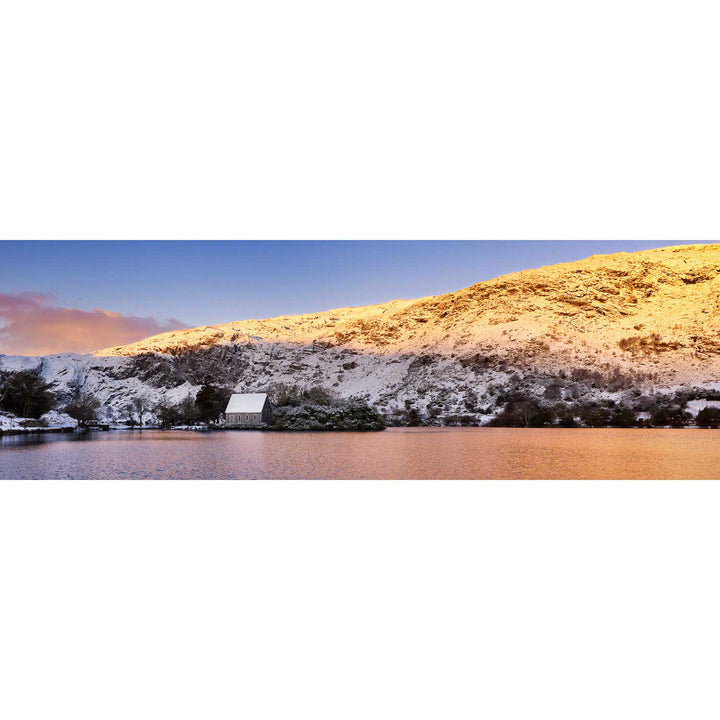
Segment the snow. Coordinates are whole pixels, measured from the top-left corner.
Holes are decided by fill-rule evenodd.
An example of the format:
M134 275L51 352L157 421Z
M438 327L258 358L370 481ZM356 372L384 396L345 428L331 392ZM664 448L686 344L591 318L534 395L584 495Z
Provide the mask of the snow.
M232 395L228 403L225 413L261 413L267 398L267 393L237 393Z
M688 402L686 407L687 411L693 415L693 417L697 417L698 413L702 410L708 407L713 408L720 408L720 401L698 399L700 400L693 400Z
M37 423L36 419L19 417L5 412L0 412L0 429L5 430L32 431L36 431L38 427L26 427L21 423ZM40 417L40 421L44 422L47 427L77 427L78 422L67 414L52 410Z
M7 413L0 412L0 429L6 430L9 429L20 429L19 422L24 419Z
M77 427L78 421L67 414L56 410L52 410L42 415L40 419L46 423L50 427Z
M386 414L411 408L437 416L473 414L480 423L488 422L499 395L515 390L541 399L550 380L561 384L560 395L564 400L633 402L632 390L650 394L696 388L720 389L720 352L697 354L694 348L713 347L714 337L702 324L720 264L720 245L700 253L692 247L670 252L651 251L595 258L506 276L445 295L262 320L250 320L174 331L91 355L56 355L41 357L0 356L0 370L39 369L58 397L60 408L79 388L100 400L102 421L114 424L128 418L127 406L136 398L144 398L146 422L156 422L152 409L162 401L174 404L195 396L204 377L239 394L262 398L276 383L328 388L342 398L362 398ZM608 374L617 369L631 381L626 390L616 392L564 377L581 368ZM640 335L647 338L654 331L670 343L651 352L623 352L618 340ZM704 407L720 407L720 401L695 400L687 404L694 416ZM227 412L260 412L261 405L229 404ZM637 278L654 291L636 299L631 290Z

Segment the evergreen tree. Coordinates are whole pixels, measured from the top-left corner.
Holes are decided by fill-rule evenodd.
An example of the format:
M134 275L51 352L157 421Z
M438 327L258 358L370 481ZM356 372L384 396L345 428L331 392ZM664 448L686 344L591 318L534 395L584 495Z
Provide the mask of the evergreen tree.
M50 391L51 385L45 382L38 371L28 370L5 374L0 381L0 408L6 411L22 417L37 418L53 408L56 400L54 393Z
M228 401L230 393L223 389L206 382L201 387L196 396L195 402L201 420L205 422L213 422L217 421L220 415L224 411Z

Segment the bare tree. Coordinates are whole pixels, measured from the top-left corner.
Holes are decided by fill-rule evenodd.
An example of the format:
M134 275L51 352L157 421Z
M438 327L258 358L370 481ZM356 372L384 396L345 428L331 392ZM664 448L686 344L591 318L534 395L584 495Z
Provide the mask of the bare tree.
M134 427L138 422L135 420L133 404L129 403L124 407L124 411L127 415L126 424L130 426L130 427Z
M0 407L3 401L7 394L9 389L9 384L7 381L10 373L4 372L0 372Z
M142 428L143 424L143 417L146 412L148 412L148 406L147 399L141 395L137 395L132 401L130 407L138 414L139 424Z
M182 416L177 405L171 404L164 399L163 398L155 407L153 411L158 418L163 428L168 428L179 421Z
M100 407L100 403L98 399L86 392L79 392L72 401L65 406L65 412L75 419L79 421L80 425L84 426L96 420L98 411Z

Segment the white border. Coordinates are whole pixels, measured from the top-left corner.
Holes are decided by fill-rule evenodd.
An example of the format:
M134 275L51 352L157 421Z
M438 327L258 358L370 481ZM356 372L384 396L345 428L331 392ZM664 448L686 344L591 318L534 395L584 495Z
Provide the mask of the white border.
M429 718L716 718L718 709L716 648L720 633L715 555L720 539L717 512L718 483L424 482L196 482L174 483L110 482L4 483L0 508L0 573L3 578L0 711L5 718L145 719L170 718Z
M720 174L717 4L709 1L505 2L320 1L219 2L42 0L3 3L0 29L0 238L472 238L717 240ZM4 483L0 485L0 714L4 718L314 718L717 718L717 483L343 483Z
M561 0L501 2L380 0L341 3L331 0L204 1L128 0L117 6L89 0L4 2L0 27L0 202L0 237L20 239L231 238L260 239L607 239L716 240L720 234L716 205L720 190L720 96L714 91L720 52L716 36L719 7L709 0L659 3L646 0L608 0L600 4Z

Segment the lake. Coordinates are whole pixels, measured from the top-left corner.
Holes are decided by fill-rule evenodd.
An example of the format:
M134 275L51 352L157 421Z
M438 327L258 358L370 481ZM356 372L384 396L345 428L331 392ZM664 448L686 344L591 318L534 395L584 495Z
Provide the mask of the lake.
M676 429L536 429L497 428L392 428L383 432L369 433L266 432L256 431L199 432L143 430L0 437L0 478L7 479L267 479L623 479L720 479L720 431Z

